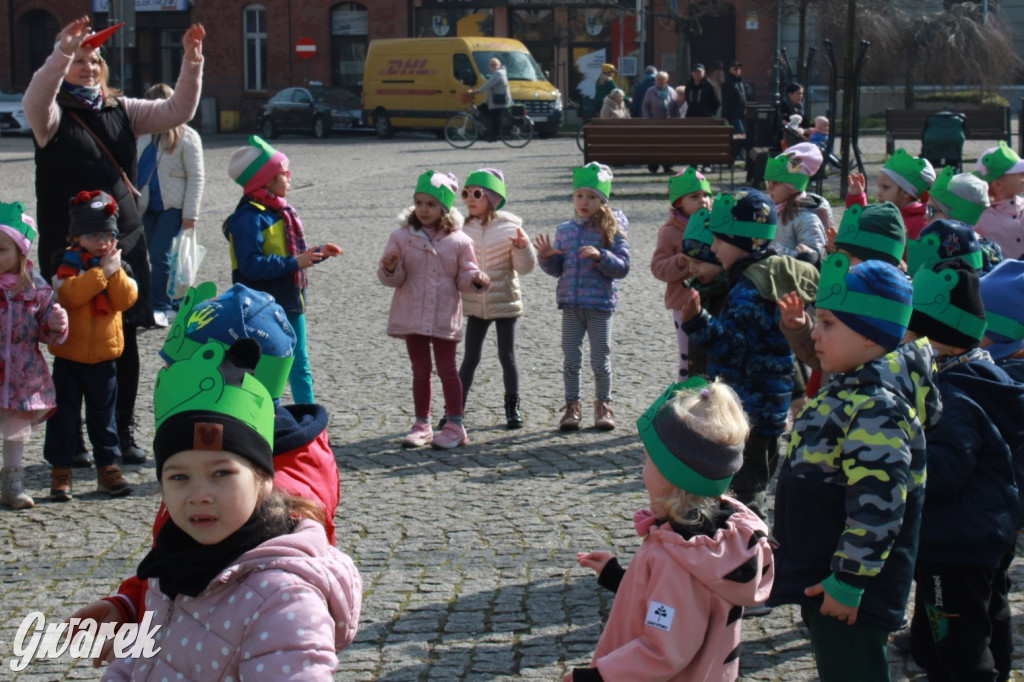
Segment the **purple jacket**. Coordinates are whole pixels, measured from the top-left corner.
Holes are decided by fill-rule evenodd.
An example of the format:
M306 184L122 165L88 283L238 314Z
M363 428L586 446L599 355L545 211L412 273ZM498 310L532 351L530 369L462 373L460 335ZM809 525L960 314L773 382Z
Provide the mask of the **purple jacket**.
M559 308L572 307L610 311L614 311L617 306L617 280L625 277L629 273L630 258L627 237L628 221L621 211L612 209L620 228L610 249L601 246L602 237L597 229L573 219L558 226L552 244L553 249L564 252L547 258L539 257L539 264L546 273L558 277L556 299ZM600 261L578 257L578 249L587 245L597 247L602 252Z
M21 412L55 407L55 392L46 361L39 348L40 344L60 345L67 339L67 331L58 334L46 325L46 320L53 310L56 302L54 291L36 276L32 278L35 287L15 295L6 290L0 290L0 409L8 409Z
M472 278L480 269L474 253L473 240L461 230L462 220L458 212L453 211L459 229L448 234L438 236L432 241L420 230L412 228L405 224L391 234L384 253L398 253L399 264L393 273L388 273L379 265L377 271L379 282L395 289L390 309L387 332L390 336L404 338L408 335L420 335L448 340L459 341L462 337L462 300L459 292L479 291L472 283Z
M156 645L162 648L152 659L119 659L103 674L103 681L181 679L254 680L333 680L337 662L336 652L348 646L355 637L361 606L361 578L351 559L329 544L322 525L304 518L291 534L276 537L241 555L235 563L222 571L198 597L180 595L173 601L160 591L158 578L151 579L146 597L146 609L154 612L153 624L161 626L156 635Z

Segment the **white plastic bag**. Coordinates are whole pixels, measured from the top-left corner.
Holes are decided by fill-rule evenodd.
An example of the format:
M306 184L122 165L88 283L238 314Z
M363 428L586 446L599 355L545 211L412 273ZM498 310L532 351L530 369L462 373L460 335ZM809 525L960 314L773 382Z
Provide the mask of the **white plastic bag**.
M199 244L196 235L196 229L182 229L172 242L170 272L168 280L167 293L172 300L180 299L184 297L188 290L196 281L200 265L207 251L206 247Z

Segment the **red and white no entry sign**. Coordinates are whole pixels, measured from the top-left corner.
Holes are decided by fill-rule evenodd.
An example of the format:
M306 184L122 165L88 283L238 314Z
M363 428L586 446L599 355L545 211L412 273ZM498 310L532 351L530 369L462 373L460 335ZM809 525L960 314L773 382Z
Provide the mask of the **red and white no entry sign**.
M312 59L316 54L317 49L315 41L311 38L304 37L298 39L295 46L295 51L298 58L303 59Z

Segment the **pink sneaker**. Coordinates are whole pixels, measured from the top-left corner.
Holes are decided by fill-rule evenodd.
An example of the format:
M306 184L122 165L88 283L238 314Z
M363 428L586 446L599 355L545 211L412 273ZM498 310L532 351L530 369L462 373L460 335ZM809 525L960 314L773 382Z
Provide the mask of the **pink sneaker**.
M403 438L401 442L403 447L420 447L431 443L434 438L433 431L429 421L416 421L410 431Z
M459 446L468 445L469 441L466 430L462 424L458 424L448 421L438 435L436 439L432 442L432 446L437 449L452 449Z

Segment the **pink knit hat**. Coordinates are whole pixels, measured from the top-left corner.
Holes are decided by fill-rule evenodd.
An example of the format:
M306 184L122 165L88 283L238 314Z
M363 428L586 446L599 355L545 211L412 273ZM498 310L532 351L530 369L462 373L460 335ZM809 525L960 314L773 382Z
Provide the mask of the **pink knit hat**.
M267 185L280 173L285 169L289 162L288 157L274 148L257 135L252 135L249 139L250 145L238 149L233 153L229 162L228 172L230 177L243 188L243 193L248 194Z

